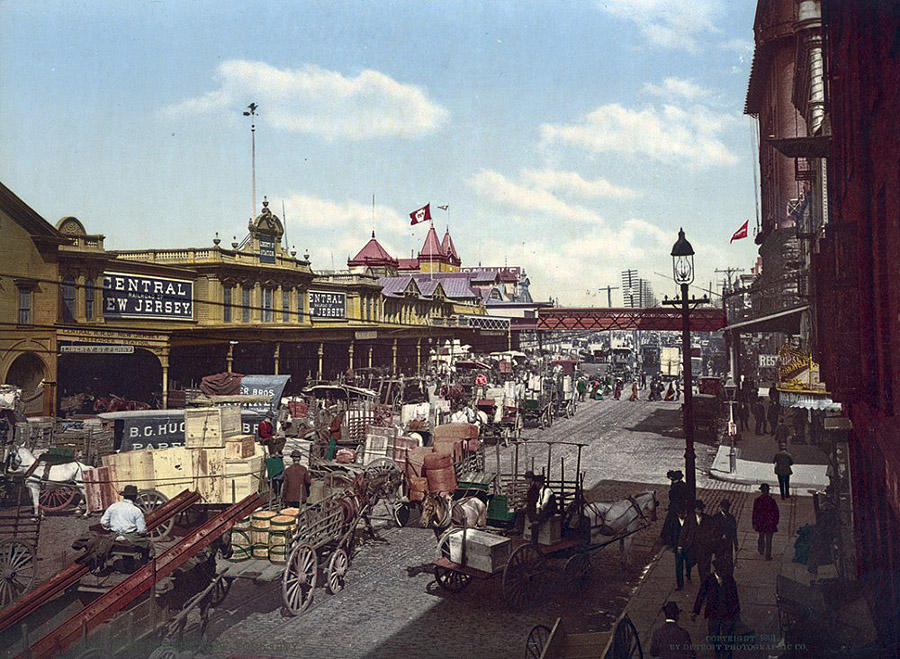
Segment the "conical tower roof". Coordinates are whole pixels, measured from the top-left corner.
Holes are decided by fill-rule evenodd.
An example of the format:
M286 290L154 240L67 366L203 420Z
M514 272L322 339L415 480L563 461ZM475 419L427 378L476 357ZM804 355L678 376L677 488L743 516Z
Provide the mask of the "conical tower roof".
M442 251L449 260L456 265L460 265L461 261L457 253L448 228L446 231L441 244Z
M373 230L371 238L355 257L347 261L349 266L390 266L396 268L398 264L397 260L390 256L384 248L380 244L375 237L375 233Z
M419 253L419 258L431 261L436 261L447 260L445 255L433 226L429 226L429 230L422 248Z

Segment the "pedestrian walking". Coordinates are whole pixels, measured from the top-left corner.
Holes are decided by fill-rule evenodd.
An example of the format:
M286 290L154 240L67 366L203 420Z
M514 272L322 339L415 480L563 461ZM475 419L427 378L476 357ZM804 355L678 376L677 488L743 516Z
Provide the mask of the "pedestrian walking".
M769 405L767 412L768 421L769 425L769 432L774 435L778 424L779 416L779 407L777 403L772 402Z
M690 578L690 569L687 552L681 545L680 538L685 519L683 511L669 507L661 532L661 539L673 550L676 581L676 590L683 590L685 574Z
M714 516L714 520L716 527L716 540L715 559L726 562L733 567L736 553L738 549L737 524L736 519L730 512L731 501L724 499L720 504L720 511Z
M738 404L737 410L738 414L739 428L741 432L748 430L749 426L749 402L743 401Z
M664 623L653 631L649 652L651 657L659 657L663 659L694 659L696 655L689 633L677 623L680 613L677 603L670 600L663 605L662 610L665 618Z
M714 523L704 511L705 503L698 499L695 503L695 509L687 514L679 538L679 546L686 552L687 558L686 564L688 581L690 581L690 568L696 564L699 577L703 579L709 572L711 559L715 546L715 532Z
M775 443L779 446L786 446L789 438L791 435L791 430L787 424L782 422L777 425L774 434Z
M615 384L614 397L615 400L620 400L621 398L622 386L622 382L617 379Z
M765 556L765 560L772 560L772 537L778 531L779 513L778 505L769 494L770 487L765 482L759 486L761 493L754 501L752 519L753 528L758 534L758 553Z
M638 400L638 384L636 381L632 383L632 390L630 398L629 396L629 401L634 401Z
M576 384L576 389L578 394L578 398L579 402L584 402L587 389L587 383L584 378L579 378Z
M777 476L782 500L790 497L790 477L792 473L791 467L794 463L792 455L788 451L785 444L781 444L780 449L774 456L773 461L774 465L774 471Z
M707 620L707 643L713 645L716 659L731 659L733 651L735 626L740 612L740 606L737 587L733 574L728 565L716 560L713 566L713 571L703 580L694 603L692 620L696 620L705 602L704 616Z
M761 399L756 397L751 404L751 407L755 422L755 429L754 431L756 435L761 435L765 434L767 417L765 407Z
M684 476L681 470L669 470L666 477L671 481L669 491L669 510L673 510L682 517L686 514L688 503L688 495L686 483L683 481Z
M646 388L646 374L643 372L641 372L640 377L640 389L642 390Z

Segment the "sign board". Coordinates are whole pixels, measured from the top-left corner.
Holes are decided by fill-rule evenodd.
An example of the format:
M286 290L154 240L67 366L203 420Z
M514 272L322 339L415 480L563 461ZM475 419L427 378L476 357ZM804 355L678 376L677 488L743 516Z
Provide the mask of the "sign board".
M346 295L342 293L322 291L315 291L309 290L309 299L310 317L317 318L343 319L346 315Z
M777 363L777 355L765 354L759 354L758 356L760 368L772 368L776 367Z
M110 272L103 275L103 314L105 318L150 318L172 320L193 320L193 281Z
M271 239L259 238L259 259L261 263L267 263L272 264L276 263L276 249L274 240Z
M130 345L63 345L59 347L60 353L100 354L134 354L134 346Z
M357 331L353 333L356 340L367 340L376 339L378 335L378 331Z
M185 434L184 409L162 410L104 413L100 417L114 421L115 448L120 451L163 449L185 445ZM242 434L255 434L258 425L265 415L247 410L242 410Z
M284 389L290 377L289 375L244 375L241 380L239 392L240 395L262 396L270 397L270 401L266 403L250 403L242 405L245 410L249 410L260 415L264 415L269 412L274 413L279 407Z

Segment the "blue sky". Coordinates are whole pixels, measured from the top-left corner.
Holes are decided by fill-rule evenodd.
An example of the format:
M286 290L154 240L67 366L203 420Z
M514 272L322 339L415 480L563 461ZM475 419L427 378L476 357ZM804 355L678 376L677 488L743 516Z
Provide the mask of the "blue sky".
M0 179L49 221L73 214L114 249L209 245L217 230L226 243L244 234L251 211L249 122L240 112L253 100L261 106L257 129L257 189L279 216L284 202L289 243L312 255L313 268L343 267L374 229L385 246L400 257L420 248L426 229L408 226L407 213L429 201L441 236L448 223L464 264L524 265L538 297L557 296L563 304L606 304L598 287L617 284L620 269L636 267L660 295L673 291L671 281L653 274L670 272L669 251L682 224L697 253L698 282L712 280L714 268L735 265L749 269L756 257L752 238L728 245L732 232L755 215L750 119L741 115L751 59L754 2L718 0L599 0L595 2L214 2L171 0L129 2L0 0ZM434 208L449 203L449 214Z

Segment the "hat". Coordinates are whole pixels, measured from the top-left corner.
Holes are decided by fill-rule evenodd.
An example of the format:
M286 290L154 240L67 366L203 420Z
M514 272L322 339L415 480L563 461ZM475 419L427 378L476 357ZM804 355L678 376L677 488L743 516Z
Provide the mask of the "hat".
M676 481L682 479L683 475L682 471L678 470L671 470L667 472L667 477L671 480Z
M543 474L538 474L533 476L533 480L542 483L546 480Z
M524 473L524 477L527 479L534 479L535 475L533 471L529 470L528 470Z
M126 486L121 493L124 497L137 497L138 493L138 489L135 485L131 484Z
M672 601L667 601L662 607L663 612L667 618L674 619L678 617L680 610L676 602Z
M290 456L292 458L302 458L303 456L302 452L297 449L295 449L291 451Z
M759 486L759 490L764 491L762 492L767 492L770 490L770 486L767 483L763 483Z

